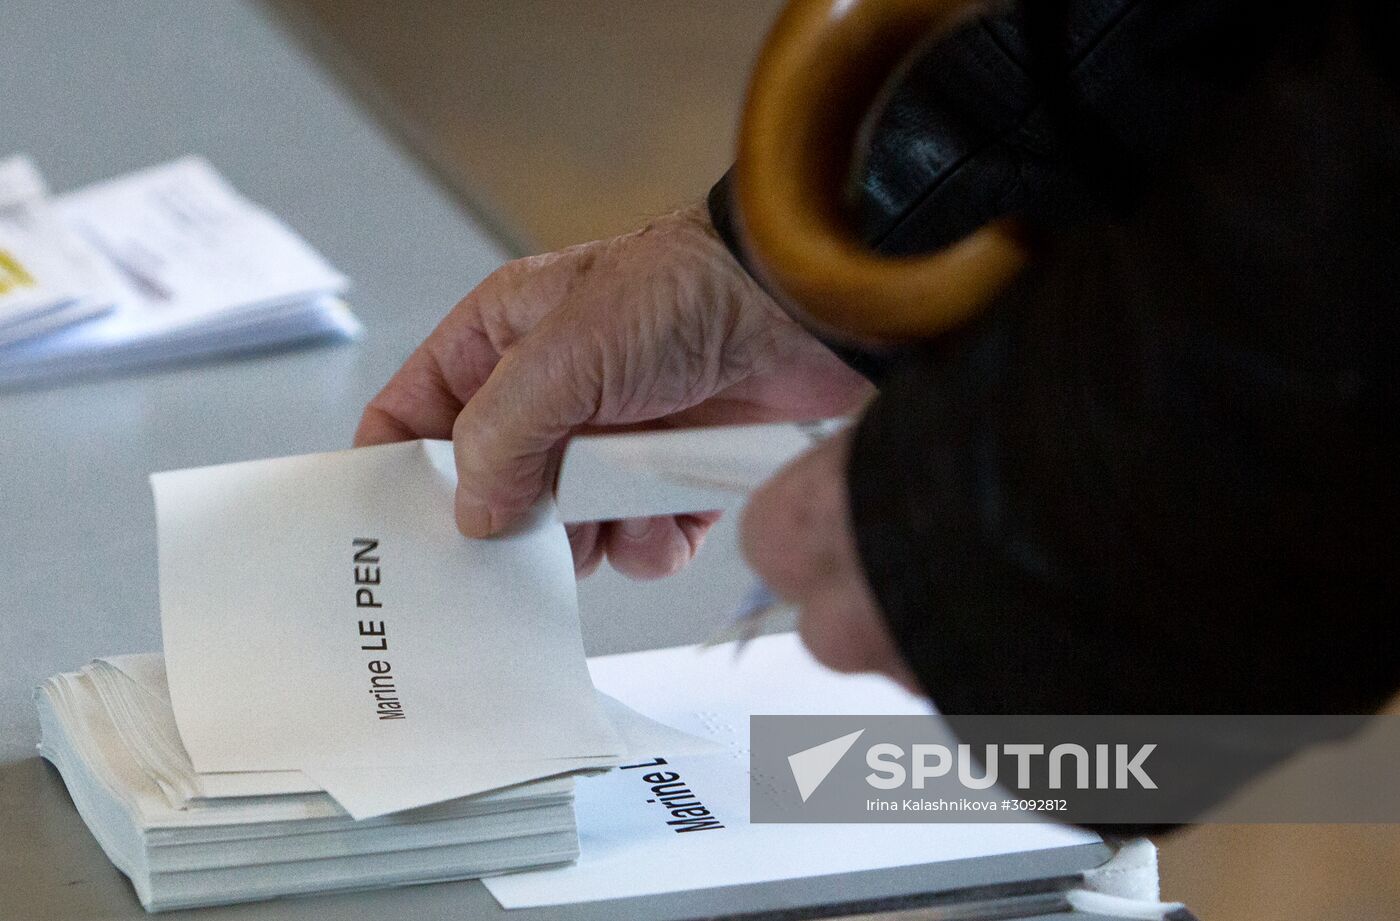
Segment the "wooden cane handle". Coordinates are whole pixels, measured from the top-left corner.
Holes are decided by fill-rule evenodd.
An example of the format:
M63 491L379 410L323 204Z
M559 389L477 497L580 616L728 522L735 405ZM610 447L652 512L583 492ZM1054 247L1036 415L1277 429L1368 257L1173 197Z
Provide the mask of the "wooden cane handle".
M880 110L892 81L917 50L982 10L981 4L960 0L791 0L776 22L762 50L751 81L741 127L735 179L741 238L755 266L776 293L829 331L862 340L895 341L929 336L953 327L975 313L1019 271L1027 257L1013 221L1001 218L933 254L903 257L883 256L866 247L853 230L845 199L869 119Z

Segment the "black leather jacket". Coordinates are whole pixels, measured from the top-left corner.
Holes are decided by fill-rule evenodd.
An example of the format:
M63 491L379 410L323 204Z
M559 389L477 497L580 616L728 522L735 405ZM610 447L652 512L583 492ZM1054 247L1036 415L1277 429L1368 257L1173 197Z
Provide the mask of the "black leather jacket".
M1400 82L1390 62L1399 33L1394 3L1075 1L979 21L933 49L911 73L879 121L857 221L870 243L893 253L936 248L996 215L1020 213L1043 238L1034 266L981 317L955 333L883 356L837 347L881 387L858 427L849 474L851 509L865 571L903 652L936 704L946 713L1372 713L1400 686L1400 581L1397 305L1400 289ZM711 193L712 218L734 245L726 181Z

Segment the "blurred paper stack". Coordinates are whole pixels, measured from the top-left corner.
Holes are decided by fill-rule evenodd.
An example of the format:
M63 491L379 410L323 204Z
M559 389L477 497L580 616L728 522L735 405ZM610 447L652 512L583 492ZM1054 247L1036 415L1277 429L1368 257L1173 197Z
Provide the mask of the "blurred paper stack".
M340 297L349 282L282 221L242 197L205 160L189 157L51 199L35 166L24 157L0 161L0 387L126 369L211 355L255 351L308 339L353 337L361 328Z
M0 347L84 320L111 308L115 281L105 261L93 247L64 225L49 199L43 180L31 162L21 156L0 161Z

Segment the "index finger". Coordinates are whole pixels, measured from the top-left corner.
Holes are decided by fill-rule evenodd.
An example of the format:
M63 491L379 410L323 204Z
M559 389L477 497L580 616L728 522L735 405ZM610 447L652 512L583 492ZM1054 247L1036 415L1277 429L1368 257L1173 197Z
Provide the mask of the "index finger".
M365 408L355 434L353 444L358 447L422 438L450 438L454 421L463 404L444 378L441 367L426 342L414 352L403 366Z

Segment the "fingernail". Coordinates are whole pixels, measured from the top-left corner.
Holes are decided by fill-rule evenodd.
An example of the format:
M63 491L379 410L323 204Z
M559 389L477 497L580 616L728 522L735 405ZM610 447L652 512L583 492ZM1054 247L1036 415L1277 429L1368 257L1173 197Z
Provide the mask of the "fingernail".
M621 528L624 536L632 540L640 540L646 538L655 525L655 518L630 518L621 520Z
M456 504L456 516L458 528L465 536L473 538L482 538L489 536L491 518L489 509L472 497L459 492Z

